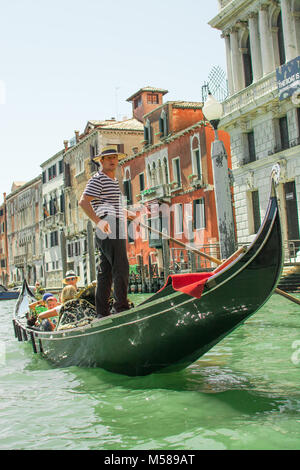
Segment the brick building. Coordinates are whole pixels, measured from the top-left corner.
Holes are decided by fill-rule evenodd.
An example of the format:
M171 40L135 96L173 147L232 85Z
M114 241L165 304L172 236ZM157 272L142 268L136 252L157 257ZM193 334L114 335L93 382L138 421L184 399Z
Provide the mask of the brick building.
M93 239L94 227L86 215L80 208L78 203L89 178L98 170L96 166L90 159L99 153L104 146L115 145L119 151L128 155L134 151L138 151L142 148L143 134L143 124L134 117L120 121L113 119L102 121L88 121L83 134L76 132L74 145L65 140L65 151L64 155L65 169L65 210L66 224L65 228L66 248L66 263L67 269L73 269L80 278L80 285L85 285L95 279L96 274L95 270L98 258ZM121 171L117 176L122 184Z
M142 216L141 222L160 231L166 229L169 235L186 243L191 243L213 255L217 254L218 233L211 157L210 153L211 143L214 139L214 132L208 123L204 121L201 102L172 101L163 103L164 90L152 89L152 95L158 95L151 100L157 103L152 110L142 108L149 98L149 87L145 87L128 99L133 103L133 114L144 118L144 134L143 149L139 152L133 153L121 162L123 175L123 186L129 207L147 206L149 214ZM159 236L143 228L137 233L133 224L128 225L128 253L131 271L144 271L144 276L148 277L151 272L159 276L168 270L165 255L169 256L171 268L187 265L190 255L187 250L179 249L175 243L170 241L169 246L163 249L166 245ZM224 142L230 157L229 136L221 130L220 137ZM199 270L209 266L198 259L193 268Z

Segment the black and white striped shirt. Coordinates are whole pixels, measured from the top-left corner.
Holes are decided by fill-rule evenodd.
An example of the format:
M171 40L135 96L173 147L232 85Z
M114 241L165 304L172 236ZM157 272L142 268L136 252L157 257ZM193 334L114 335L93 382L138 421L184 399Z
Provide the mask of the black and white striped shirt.
M122 195L117 178L112 179L100 170L88 181L88 182L84 191L84 194L88 196L93 196L96 198L90 202L97 216L101 218L109 216L115 217L123 220L124 216L122 206Z

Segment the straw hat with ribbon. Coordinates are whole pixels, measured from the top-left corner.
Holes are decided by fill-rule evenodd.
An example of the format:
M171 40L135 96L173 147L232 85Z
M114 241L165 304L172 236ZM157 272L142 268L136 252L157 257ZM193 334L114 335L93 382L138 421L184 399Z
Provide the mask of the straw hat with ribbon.
M108 156L117 155L119 160L120 160L126 157L126 154L118 152L117 147L118 146L111 145L109 146L103 147L102 151L99 154L92 158L94 162L99 162L106 156Z

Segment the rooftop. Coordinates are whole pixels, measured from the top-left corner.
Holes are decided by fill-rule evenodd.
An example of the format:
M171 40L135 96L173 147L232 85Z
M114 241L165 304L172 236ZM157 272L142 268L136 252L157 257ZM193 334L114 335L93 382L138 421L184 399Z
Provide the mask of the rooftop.
M136 92L127 99L128 102L132 101L134 98L143 92L156 93L162 93L164 96L167 92L168 94L168 90L147 86L142 88Z

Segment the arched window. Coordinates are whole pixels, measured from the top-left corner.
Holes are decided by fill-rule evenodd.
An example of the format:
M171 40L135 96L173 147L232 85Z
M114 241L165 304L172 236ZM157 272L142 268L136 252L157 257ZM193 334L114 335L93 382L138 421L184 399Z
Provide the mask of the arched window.
M202 179L202 168L201 155L201 151L200 142L198 136L197 137L196 135L192 137L191 146L192 162L193 174L197 175L197 179Z
M286 60L285 49L284 38L283 34L282 17L281 12L280 12L277 19L277 26L278 30L277 35L278 44L279 58L280 65L281 65L285 64Z
M152 132L151 125L149 119L147 119L144 128L144 141L145 145L151 145L152 143Z
M159 120L159 124L160 136L163 137L167 136L168 135L167 120L167 116L165 110L163 110L160 116Z

